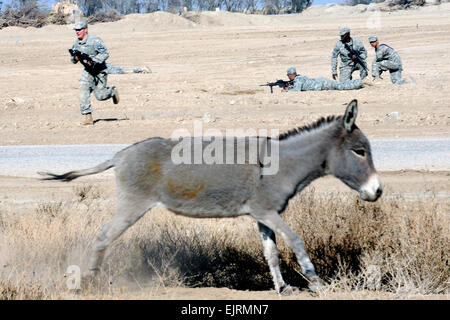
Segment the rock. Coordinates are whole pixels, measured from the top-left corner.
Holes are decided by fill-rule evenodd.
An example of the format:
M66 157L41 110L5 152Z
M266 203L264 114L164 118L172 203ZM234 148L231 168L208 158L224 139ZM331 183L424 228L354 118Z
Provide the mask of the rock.
M402 117L401 117L400 113L395 111L385 115L384 119L387 120L399 121L403 121Z
M213 117L210 113L206 113L204 114L202 119L204 123L206 123L215 122L216 120L214 116Z
M11 99L12 101L13 102L17 104L22 104L26 101L25 100L19 97L16 97Z

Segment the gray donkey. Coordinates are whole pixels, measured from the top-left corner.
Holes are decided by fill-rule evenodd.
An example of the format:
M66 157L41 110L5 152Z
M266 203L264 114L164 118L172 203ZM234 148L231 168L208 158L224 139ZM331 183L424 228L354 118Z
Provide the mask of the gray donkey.
M151 208L158 205L178 214L194 217L229 217L249 214L257 221L266 257L277 293L290 294L299 290L285 283L280 272L275 234L281 236L295 253L303 273L308 280L310 290L315 291L323 282L317 275L300 238L284 221L280 216L291 198L315 179L331 173L351 188L358 191L362 200L375 201L380 197L382 190L372 159L369 141L355 123L357 112L357 100L353 100L347 107L344 115L323 118L308 126L292 130L275 138L236 138L244 141L245 151L250 151L249 143L257 139L259 148L257 159L253 164L248 157L241 164L205 164L173 163L173 150L182 140L152 138L139 142L120 151L110 160L89 169L73 171L60 175L42 172L46 180L57 180L70 181L79 177L98 173L115 166L118 200L117 213L111 221L103 226L96 239L89 261L89 268L94 275L98 271L107 247ZM274 173L264 174L269 143L273 151L278 150L279 169ZM198 137L184 139L185 145L193 145L199 141Z

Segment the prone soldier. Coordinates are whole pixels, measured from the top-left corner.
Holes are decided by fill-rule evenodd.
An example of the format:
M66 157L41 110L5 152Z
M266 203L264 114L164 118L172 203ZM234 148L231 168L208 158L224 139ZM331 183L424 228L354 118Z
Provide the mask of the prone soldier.
M107 72L109 74L120 74L139 73L150 73L152 72L150 68L146 66L141 67L127 68L122 67L118 66L112 66L110 63L106 62Z
M325 78L309 78L305 76L298 75L295 68L292 67L287 70L287 75L289 80L293 81L293 85L285 88L281 90L286 92L299 91L311 91L334 90L353 90L362 88L365 84L369 84L360 79L348 80L341 82L336 81Z

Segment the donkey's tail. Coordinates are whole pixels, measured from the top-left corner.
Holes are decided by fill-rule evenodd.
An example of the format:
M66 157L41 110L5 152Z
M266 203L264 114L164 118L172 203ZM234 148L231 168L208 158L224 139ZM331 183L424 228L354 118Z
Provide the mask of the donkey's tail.
M92 168L68 172L60 175L48 172L36 172L43 176L42 180L61 180L67 182L75 179L82 176L90 175L99 173L104 171L114 166L113 159L104 162Z

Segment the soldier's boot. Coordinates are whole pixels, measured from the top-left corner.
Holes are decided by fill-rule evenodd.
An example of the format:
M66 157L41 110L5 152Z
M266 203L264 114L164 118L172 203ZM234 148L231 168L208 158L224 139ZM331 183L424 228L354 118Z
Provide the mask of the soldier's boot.
M151 73L152 72L150 68L146 66L145 66L141 68L143 70L140 72L145 73Z
M382 78L380 77L374 77L372 80L372 85L378 85L382 84Z
M93 125L94 123L93 118L91 113L89 113L85 115L85 119L82 123L81 121L81 125Z
M374 84L372 80L371 80L367 77L362 81L363 83L364 88L366 86L373 86L373 84Z
M112 87L114 91L113 97L111 98L113 98L113 102L114 104L118 104L120 99L119 100L119 95L118 90L115 86L113 87Z

